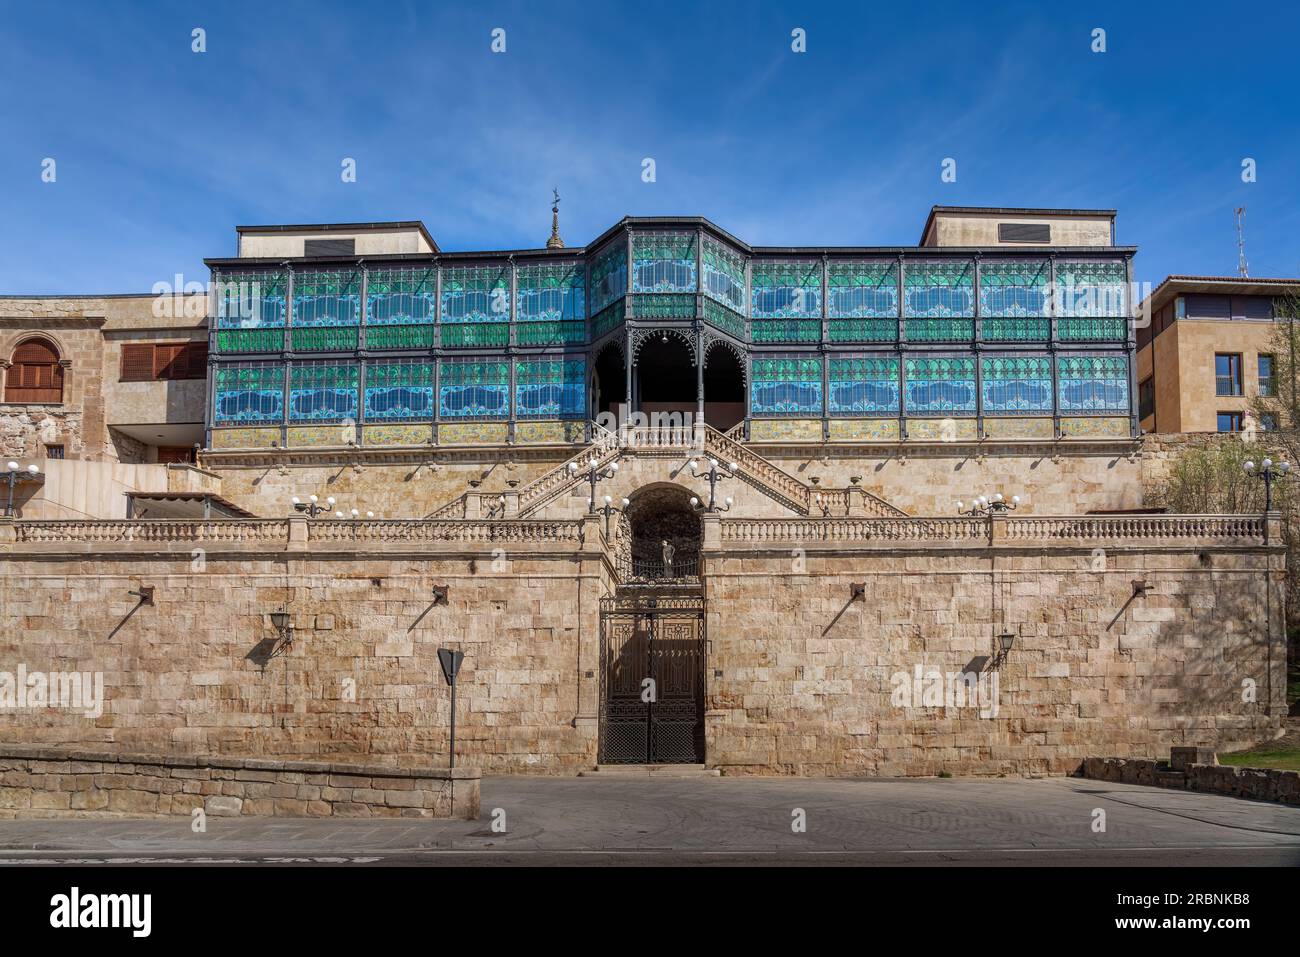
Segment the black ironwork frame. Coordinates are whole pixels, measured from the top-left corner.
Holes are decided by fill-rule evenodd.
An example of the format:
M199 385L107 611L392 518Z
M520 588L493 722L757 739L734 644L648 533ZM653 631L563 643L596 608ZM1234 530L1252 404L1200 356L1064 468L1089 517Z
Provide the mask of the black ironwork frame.
M600 650L599 761L606 764L696 764L704 762L704 714L706 695L706 629L703 597L653 594L610 597L601 600Z

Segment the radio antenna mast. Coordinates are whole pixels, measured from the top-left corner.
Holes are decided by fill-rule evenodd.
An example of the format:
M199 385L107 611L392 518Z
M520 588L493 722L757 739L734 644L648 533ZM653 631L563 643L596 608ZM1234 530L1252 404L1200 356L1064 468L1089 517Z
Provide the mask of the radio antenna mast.
M1243 278L1248 278L1248 264L1245 253L1244 240L1244 224L1245 206L1235 208L1235 219L1237 236L1238 256L1238 275Z

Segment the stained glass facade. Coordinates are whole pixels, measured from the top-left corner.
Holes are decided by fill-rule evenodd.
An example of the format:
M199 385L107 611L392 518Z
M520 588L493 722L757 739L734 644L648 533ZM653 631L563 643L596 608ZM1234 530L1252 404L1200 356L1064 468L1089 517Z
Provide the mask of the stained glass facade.
M442 274L440 321L443 325L441 340L444 346L461 347L504 346L509 340L511 274L508 263L483 266L466 266L444 267Z
M627 291L627 253L625 241L620 237L597 254L591 262L590 275L590 305L593 316L603 310L611 303L625 295Z
M402 358L391 360L369 360L365 366L364 414L366 421L428 421L434 417L434 362L427 359Z
M376 423L582 419L588 415L590 353L605 338L636 326L705 324L690 335L728 336L749 350L748 417L787 419L774 434L816 433L808 421L977 415L1019 417L1130 415L1128 251L1050 256L997 249L974 254L921 247L915 251L745 250L706 227L631 223L588 256L582 249L536 254L431 255L427 261L373 259L346 266L214 265L210 425L217 427L327 424L354 420Z
M831 262L827 270L828 302L827 314L832 319L868 318L873 319L896 319L899 315L898 280L898 266L896 262L874 261Z
M442 360L439 370L439 415L445 418L508 419L510 407L510 362L502 360Z
M1059 356L1057 363L1059 409L1062 414L1115 413L1128 414L1130 409L1129 368L1126 356Z
M586 363L583 357L522 361L517 363L515 392L516 418L582 418L586 413Z
M360 365L354 362L337 362L325 360L294 362L290 367L290 381L288 419L292 423L325 423L357 419Z
M285 367L278 363L258 363L230 362L217 367L214 372L214 391L213 422L219 425L245 425L268 424L279 425L283 419L284 406Z
M693 232L635 232L632 239L633 263L632 291L640 293L669 292L697 292L697 235Z
M516 269L516 342L521 345L534 346L584 342L586 338L585 273L582 262L522 265Z
M751 267L751 316L756 319L783 319L820 318L822 313L822 264L818 261L755 260Z
M900 411L900 361L897 357L850 356L831 358L829 364L828 415L897 416Z
M736 250L710 237L705 236L701 253L705 294L733 310L743 310L745 303L745 258Z
M996 414L1051 414L1053 410L1053 399L1051 358L1043 356L989 356L981 359L982 412L987 415Z
M820 416L822 411L822 375L821 360L815 357L793 356L765 357L752 359L751 372L751 409L754 415L806 415Z
M980 314L984 317L1045 317L1050 315L1050 263L1046 260L1011 261L993 260L981 263L979 283Z
M942 356L942 357L908 358L905 364L905 387L906 413L916 415L931 415L974 414L977 409L977 395L974 357L964 356Z

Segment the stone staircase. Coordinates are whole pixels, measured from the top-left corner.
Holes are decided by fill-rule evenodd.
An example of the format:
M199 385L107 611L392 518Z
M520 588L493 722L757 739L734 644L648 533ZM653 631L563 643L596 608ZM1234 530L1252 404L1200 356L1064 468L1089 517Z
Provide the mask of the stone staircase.
M723 465L735 465L736 478L799 516L847 516L852 509L854 496L862 517L906 517L906 513L863 489L817 489L796 478L730 436L704 423L691 427L622 427L617 433L592 423L594 440L566 460L511 494L511 517L528 518L587 479L589 464L593 457L601 470L621 457L642 451L660 454L665 452L716 460ZM470 500L481 493L467 492L427 516L436 519L467 517ZM572 472L569 467L571 463L578 467Z

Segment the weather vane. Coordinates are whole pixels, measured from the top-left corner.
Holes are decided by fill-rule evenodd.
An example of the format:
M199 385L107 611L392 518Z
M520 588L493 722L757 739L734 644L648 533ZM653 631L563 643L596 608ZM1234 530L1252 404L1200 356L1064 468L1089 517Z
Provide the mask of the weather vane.
M559 204L561 198L558 192L558 188L553 187L553 207L558 207L558 202Z

